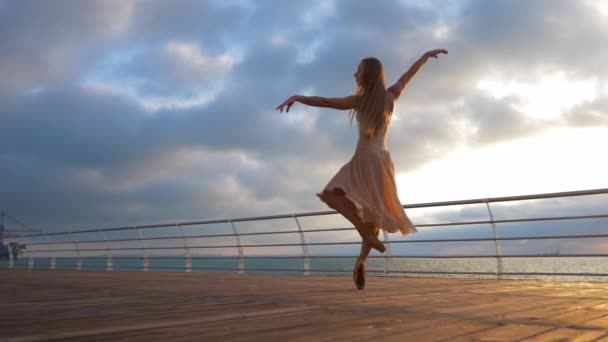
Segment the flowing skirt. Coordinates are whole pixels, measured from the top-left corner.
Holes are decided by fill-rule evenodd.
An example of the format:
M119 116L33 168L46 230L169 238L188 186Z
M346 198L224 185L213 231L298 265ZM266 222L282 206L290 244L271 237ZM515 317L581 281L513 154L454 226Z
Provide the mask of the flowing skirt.
M359 143L351 160L343 166L335 176L329 181L324 190L332 192L340 189L344 194L355 206L358 216L364 222L371 223L390 233L401 232L404 236L417 231L405 212L398 198L395 180L394 165L389 151L371 144Z

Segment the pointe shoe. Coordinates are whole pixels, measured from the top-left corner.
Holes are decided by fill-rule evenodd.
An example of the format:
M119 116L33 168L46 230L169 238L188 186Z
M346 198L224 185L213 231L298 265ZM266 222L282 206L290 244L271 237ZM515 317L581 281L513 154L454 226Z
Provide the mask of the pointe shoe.
M353 274L353 280L358 290L363 290L365 286L365 262L363 262L358 258L355 264L355 266Z
M378 239L379 231L372 223L363 223L362 227L358 227L357 229L362 238L368 242L372 248L377 250L382 253L386 252L386 248L382 242Z

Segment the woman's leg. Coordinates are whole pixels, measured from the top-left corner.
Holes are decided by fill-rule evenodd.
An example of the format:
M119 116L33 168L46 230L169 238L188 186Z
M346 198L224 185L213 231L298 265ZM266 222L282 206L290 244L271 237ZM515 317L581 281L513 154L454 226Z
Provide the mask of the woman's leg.
M356 227L362 226L363 222L356 213L356 209L353 203L344 196L344 192L337 189L333 191L325 191L319 194L318 195L322 201L323 201L331 208L337 210L341 214L348 220Z
M383 253L386 249L382 243L376 236L376 228L372 225L361 220L357 214L355 206L349 199L345 197L344 193L340 188L333 191L324 191L318 195L329 207L337 211L353 224L361 236L363 241L369 243L367 244Z
M371 251L372 247L365 239L363 239L361 247L360 255L358 259L359 260L363 262L366 262L366 260ZM374 236L378 237L381 229L377 229Z
M360 255L355 264L353 275L353 280L356 286L359 290L363 290L365 287L365 278L366 260L368 256L371 251L371 246L366 239L363 239L362 242Z
M362 242L360 254L359 259L364 262L365 262L367 258L370 253L372 248L370 244L365 240L362 241Z

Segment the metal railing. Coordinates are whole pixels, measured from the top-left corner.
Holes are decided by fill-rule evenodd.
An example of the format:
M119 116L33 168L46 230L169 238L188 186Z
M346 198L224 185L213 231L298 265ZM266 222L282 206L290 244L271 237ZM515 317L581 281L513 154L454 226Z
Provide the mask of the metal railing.
M573 277L579 279L605 280L608 273L608 268L603 268L608 252L603 252L602 245L608 246L608 195L608 188L582 191L414 204L404 206L421 232L403 238L397 233L391 240L385 232L383 239L388 248L384 255L373 252L368 263L368 272L383 275L463 276L500 278L509 277ZM345 221L333 210L295 214L253 217L67 231L30 235L5 239L6 243L13 242L27 247L20 260L9 259L5 266L11 268L62 268L119 270L200 271L208 272L334 274L352 272L352 261L357 258L360 241L354 228L343 226ZM564 211L583 211L575 215L562 215ZM535 216L520 216L531 211L540 213ZM545 234L546 230L566 233ZM564 260L571 264L570 270L564 266ZM451 216L457 216L457 220L444 220Z

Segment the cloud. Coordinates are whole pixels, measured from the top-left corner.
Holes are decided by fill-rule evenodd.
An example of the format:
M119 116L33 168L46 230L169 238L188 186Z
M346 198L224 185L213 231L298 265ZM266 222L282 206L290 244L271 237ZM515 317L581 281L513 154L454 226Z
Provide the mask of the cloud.
M152 111L157 111L163 108L188 108L204 105L214 100L215 96L223 89L224 79L231 70L237 59L228 53L213 55L207 54L199 44L177 41L170 41L158 47L141 48L127 53L128 57L120 59L112 55L108 56L86 79L85 84L89 87L95 89L103 89L111 92L127 94L144 107Z
M564 117L568 124L577 127L608 126L608 98L604 96L594 101L578 105L572 108L565 113Z
M28 90L34 87L52 85L59 82L69 82L89 66L90 61L106 47L109 40L127 30L134 10L134 1L92 1L75 3L61 0L50 3L41 3L33 1L6 2L0 13L0 49L4 52L0 58L0 72L3 76L0 82L0 94L5 93L13 94Z
M592 7L583 2L557 1L536 1L532 3L524 1L501 1L495 2L471 1L463 11L457 34L467 40L470 51L475 51L477 56L472 62L481 63L485 66L509 70L518 74L525 70L532 71L543 69L557 68L588 73L595 73L603 69L597 61L598 55L587 53L596 50L597 42L606 38L605 21ZM600 50L599 55L603 55L606 51Z
M289 114L275 112L274 108L292 93L336 97L350 95L356 90L353 74L362 56L378 56L384 63L390 86L425 50L445 46L451 53L429 62L409 86L395 109L389 144L397 171L406 174L465 148L488 147L559 128L606 126L605 58L608 51L597 43L606 40L605 18L585 2L474 1L447 3L432 1L357 2L337 1L207 1L153 2L149 1L31 2L7 2L0 10L0 47L5 52L0 58L0 125L4 131L0 138L4 196L0 197L0 208L33 224L59 229L67 224L78 227L231 216L256 215L326 209L314 195L352 155L357 138L355 126L349 126L348 113L295 105ZM542 77L564 74L564 82L594 80L595 97L559 107L560 114L545 120L529 117L522 108L531 98L524 90L498 98L478 87L483 79L543 88Z

